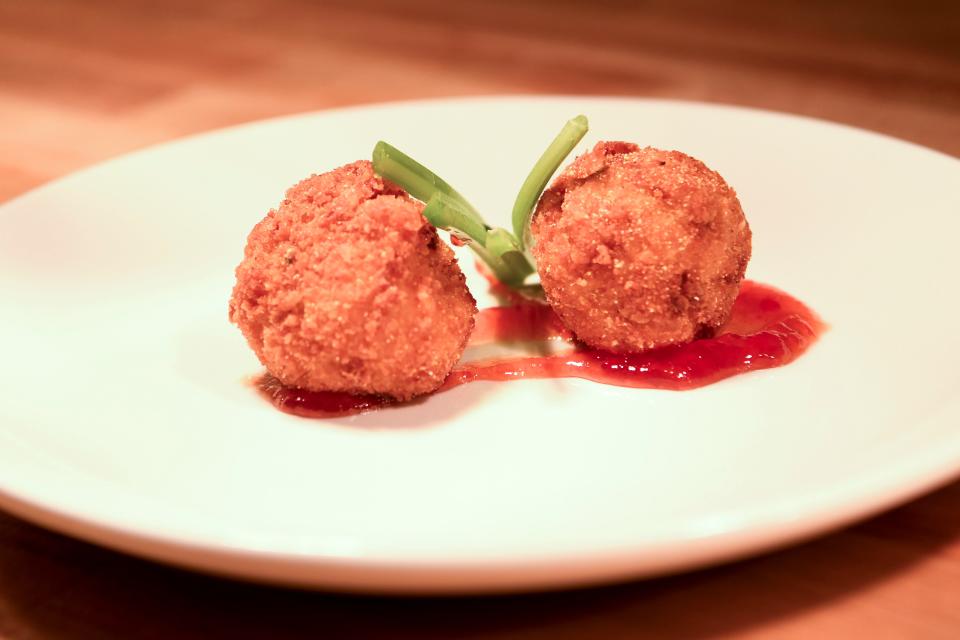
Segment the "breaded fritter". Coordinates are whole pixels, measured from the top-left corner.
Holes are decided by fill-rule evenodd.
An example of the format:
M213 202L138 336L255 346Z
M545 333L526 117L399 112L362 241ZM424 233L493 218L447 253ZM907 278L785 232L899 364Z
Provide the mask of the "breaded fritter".
M600 142L589 152L577 158L542 195L531 225L534 255L548 301L578 338L592 347L618 352L633 352L670 344L684 343L712 332L727 320L751 254L751 232L736 195L719 174L692 157L676 151L664 151L623 142Z
M291 188L278 208L271 211L249 234L243 260L236 270L236 283L229 307L229 319L239 327L262 364L284 384L311 390L383 395L403 400L438 389L462 353L474 325L476 305L454 256L421 213L423 207L396 186L376 176L369 161L359 161L320 175L314 175Z

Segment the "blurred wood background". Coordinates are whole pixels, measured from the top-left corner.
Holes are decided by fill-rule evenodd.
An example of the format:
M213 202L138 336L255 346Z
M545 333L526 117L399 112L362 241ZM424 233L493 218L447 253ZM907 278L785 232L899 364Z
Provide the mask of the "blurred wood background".
M954 0L932 3L897 0L884 2L655 0L643 2L491 0L378 2L373 0L288 1L238 0L232 2L69 0L0 0L0 198L8 197L89 163L177 136L269 116L360 103L439 96L514 93L552 93L656 96L747 105L815 116L875 130L960 155L960 13Z
M264 117L362 103L443 96L519 93L600 94L665 97L755 106L824 118L889 134L956 155L960 154L960 2L889 2L652 0L645 2L492 0L377 2L372 0L195 2L0 0L0 202L87 164L174 137ZM504 598L388 600L291 591L228 582L146 563L62 537L0 513L0 638L380 637L389 638L960 638L960 482L895 511L801 547L726 566L671 578L584 591Z

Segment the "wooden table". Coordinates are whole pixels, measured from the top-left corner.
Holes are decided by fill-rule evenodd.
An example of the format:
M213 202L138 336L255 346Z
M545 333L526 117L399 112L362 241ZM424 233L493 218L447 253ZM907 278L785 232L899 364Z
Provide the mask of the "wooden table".
M374 101L471 94L548 93L660 96L748 105L810 115L879 131L960 155L960 3L880 3L652 1L643 3L413 0L391 4L359 0L324 2L145 2L0 0L0 200L93 162L188 133L280 114ZM530 596L449 600L361 598L251 586L165 568L62 537L0 513L0 636L12 638L330 637L659 638L960 638L960 482L885 515L797 548L726 566L675 577L592 590Z

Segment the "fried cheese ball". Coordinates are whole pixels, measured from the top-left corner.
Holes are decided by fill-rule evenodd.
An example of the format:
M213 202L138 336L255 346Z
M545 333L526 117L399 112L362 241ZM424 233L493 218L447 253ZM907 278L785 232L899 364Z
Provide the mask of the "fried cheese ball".
M660 346L688 342L697 337L709 335L727 320L751 254L751 232L736 195L721 176L696 159L676 151L664 151L622 142L600 142L589 152L577 158L542 195L531 225L534 255L548 301L566 325L588 346L615 352L635 352Z
M369 161L359 161L321 175L312 176L289 189L283 202L258 223L249 235L243 259L236 271L236 283L229 306L229 319L238 326L267 370L286 385L312 390L384 395L403 400L438 389L462 354L474 325L476 305L454 256L421 213L423 207L396 186L376 176Z

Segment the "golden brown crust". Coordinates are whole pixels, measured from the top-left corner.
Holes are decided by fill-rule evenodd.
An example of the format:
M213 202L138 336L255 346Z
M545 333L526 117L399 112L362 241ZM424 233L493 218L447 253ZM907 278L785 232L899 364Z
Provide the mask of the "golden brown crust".
M568 327L582 340L593 347L624 353L689 341L720 326L727 319L751 254L751 233L735 193L718 174L699 161L678 151L664 151L622 142L601 142L569 166L542 196L531 226L535 242L532 249L548 300Z
M404 400L433 390L441 384L462 353L474 325L476 306L452 251L438 239L435 229L421 216L422 207L396 187L374 175L370 162L360 161L324 174L313 176L292 187L279 207L258 223L249 236L230 304L229 319L240 327L261 362L284 384L315 390L382 394Z

